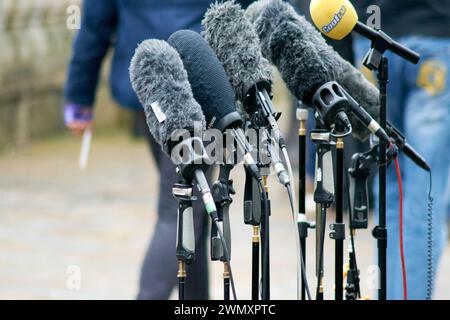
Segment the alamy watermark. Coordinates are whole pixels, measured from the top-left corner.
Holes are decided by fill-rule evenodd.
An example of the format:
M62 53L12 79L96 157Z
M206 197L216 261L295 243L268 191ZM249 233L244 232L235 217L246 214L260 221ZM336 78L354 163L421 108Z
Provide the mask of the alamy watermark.
M381 29L381 8L377 5L371 5L367 7L366 12L369 15L366 21L366 25L372 28L379 29Z
M184 164L204 164L211 165L216 164L221 165L226 164L235 165L244 162L246 155L250 154L260 165L270 165L273 157L280 158L278 141L270 137L267 130L257 130L250 128L244 131L239 129L228 129L224 133L217 129L210 129L204 130L202 122L194 122L193 130L180 129L173 132L170 137L170 156L173 163L177 165Z
M81 269L79 266L75 265L71 265L67 267L66 272L67 277L66 282L66 288L69 290L80 290L81 288Z
M81 9L79 5L69 5L66 10L67 17L66 20L66 27L70 30L79 30L81 27Z

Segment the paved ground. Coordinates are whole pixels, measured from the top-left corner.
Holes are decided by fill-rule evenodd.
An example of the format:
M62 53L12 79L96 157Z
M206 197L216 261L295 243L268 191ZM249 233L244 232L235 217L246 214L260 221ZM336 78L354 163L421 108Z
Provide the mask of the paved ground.
M155 222L156 193L158 176L151 163L145 144L122 135L108 137L95 137L88 170L81 173L77 167L79 140L72 138L60 138L37 144L24 151L0 156L0 299L133 299L136 293L138 275L141 261ZM272 297L280 299L295 299L295 275L294 236L285 194L271 179L271 195L273 207L271 242L272 258ZM238 204L242 196L240 170L234 172L238 192L232 209L233 253L233 265L239 298L250 298L250 249L251 229L242 223L242 210ZM356 242L362 274L364 295L373 294L366 284L374 255L374 243L368 232L359 232ZM450 268L450 247L448 247L441 265L435 298L450 299L450 278L447 273ZM211 272L213 298L221 299L221 263L214 263ZM333 243L327 240L326 275L333 275ZM310 236L308 259L309 278L313 281L313 236ZM332 290L332 277L327 277L328 297Z

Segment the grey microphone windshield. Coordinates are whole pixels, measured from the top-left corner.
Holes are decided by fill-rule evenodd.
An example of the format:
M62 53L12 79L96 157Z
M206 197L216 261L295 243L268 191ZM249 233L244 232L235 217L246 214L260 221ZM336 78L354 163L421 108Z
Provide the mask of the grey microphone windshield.
M236 110L236 101L234 92L224 69L213 50L209 46L207 42L196 32L188 30L180 30L170 36L168 43L178 51L188 75L196 101L200 104L206 119L208 128L216 128L222 131L232 126L239 125L242 121L241 115Z
M327 82L335 80L338 68L327 68L320 57L318 50L311 44L307 36L293 22L287 21L279 24L273 31L268 41L265 45L266 51L270 53L267 57L279 70L290 91L299 99L310 105L312 97L318 87ZM267 19L261 19L261 22L268 22L266 25L260 23L259 27L262 29L268 28L269 23ZM271 13L266 10L263 14Z
M194 98L187 74L179 55L176 50L164 41L151 39L142 42L136 50L131 62L129 71L132 86L138 97L145 111L148 126L151 133L157 142L162 146L164 150L168 155L171 151L170 139L172 133L178 129L192 129L195 121L204 122L204 118L202 110L200 106Z
M243 101L245 96L250 88L259 83L269 83L265 86L270 90L270 85L272 78L272 68L268 61L262 56L260 42L252 23L245 16L245 12L240 6L233 1L228 1L223 3L215 3L208 9L202 22L204 29L203 36L215 53L222 64L228 76L236 94L238 100Z

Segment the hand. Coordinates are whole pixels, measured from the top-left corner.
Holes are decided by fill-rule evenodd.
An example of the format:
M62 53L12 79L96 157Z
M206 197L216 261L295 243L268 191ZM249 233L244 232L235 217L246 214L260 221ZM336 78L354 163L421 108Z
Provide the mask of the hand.
M65 124L72 133L79 135L83 134L85 130L92 128L93 117L93 113L92 108L82 106L69 102L64 105L64 118Z

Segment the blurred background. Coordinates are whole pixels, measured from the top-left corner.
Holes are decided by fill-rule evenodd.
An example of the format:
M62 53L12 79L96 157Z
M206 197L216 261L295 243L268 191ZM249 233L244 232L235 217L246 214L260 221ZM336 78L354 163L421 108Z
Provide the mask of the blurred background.
M135 121L128 112L116 107L110 96L106 79L109 67L109 58L105 65L96 101L96 121L88 168L83 172L77 167L81 138L70 135L64 127L62 109L64 101L62 92L73 39L77 31L67 28L68 7L81 4L76 0L0 0L0 168L0 299L134 299L137 293L140 267L156 218L158 174L149 156L146 142L138 136L142 128L136 128ZM287 197L273 176L270 181L273 212L272 221L272 296L276 299L295 299L295 244ZM233 265L239 298L250 298L251 278L251 228L243 224L242 207L242 175L239 169L233 172L237 192L232 205ZM358 231L356 238L363 295L373 296L373 277L376 245L368 230ZM279 77L275 85L275 104L283 114L281 127L287 132L291 125L298 126L292 115L292 101ZM448 246L443 257L436 286L436 298L450 299L450 250ZM326 296L331 297L333 288L334 243L328 239L325 263ZM213 263L210 272L212 299L222 299L221 263ZM314 237L310 234L308 248L308 270L311 283L315 282L313 256ZM313 220L313 198L308 194L308 217Z

